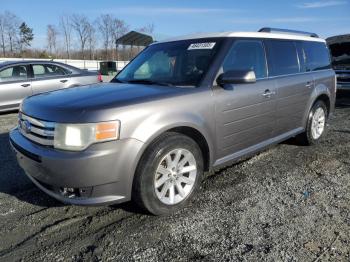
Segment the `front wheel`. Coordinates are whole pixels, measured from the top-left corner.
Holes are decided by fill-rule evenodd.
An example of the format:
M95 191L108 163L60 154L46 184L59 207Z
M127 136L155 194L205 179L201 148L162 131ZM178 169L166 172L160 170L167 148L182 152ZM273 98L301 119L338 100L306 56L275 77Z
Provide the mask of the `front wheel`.
M325 133L327 120L328 116L328 111L326 106L324 102L319 100L314 104L309 113L308 120L305 132L300 135L298 137L302 144L308 145L312 145L317 143Z
M175 133L166 133L159 138L148 148L141 159L136 172L133 187L133 198L138 205L153 214L158 215L166 215L172 213L186 205L196 192L199 186L203 172L203 159L201 151L197 143L190 138L181 134Z

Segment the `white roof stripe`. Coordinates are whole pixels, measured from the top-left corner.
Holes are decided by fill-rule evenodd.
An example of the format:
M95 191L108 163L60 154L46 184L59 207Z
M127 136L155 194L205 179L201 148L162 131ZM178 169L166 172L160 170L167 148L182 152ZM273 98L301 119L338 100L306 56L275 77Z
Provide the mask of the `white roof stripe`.
M311 37L296 34L278 33L255 32L220 32L216 33L203 33L181 36L172 38L161 41L159 42L168 42L182 40L196 39L203 38L226 37L235 37L256 38L280 39L297 40L309 41L318 42L325 42L325 40L321 38Z

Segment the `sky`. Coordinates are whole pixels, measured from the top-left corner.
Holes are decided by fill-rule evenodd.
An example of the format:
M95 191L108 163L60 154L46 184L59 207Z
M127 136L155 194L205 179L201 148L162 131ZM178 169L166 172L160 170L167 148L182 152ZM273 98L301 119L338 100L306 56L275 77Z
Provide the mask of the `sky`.
M111 0L97 0L93 1L75 0L44 1L36 0L1 0L0 12L9 11L15 14L33 28L35 36L32 46L42 48L46 47L46 28L48 24L58 25L59 16L63 14L86 14L92 22L101 14L112 14L118 18L125 20L131 29L136 29L148 24L154 23L155 29L155 36L159 39L193 33L232 31L256 31L262 27L274 27L292 29L314 32L323 37L327 37L341 34L350 33L350 0L297 0L293 1L281 0L246 0L242 1L226 0L166 0L146 0L142 1L128 0L123 1Z

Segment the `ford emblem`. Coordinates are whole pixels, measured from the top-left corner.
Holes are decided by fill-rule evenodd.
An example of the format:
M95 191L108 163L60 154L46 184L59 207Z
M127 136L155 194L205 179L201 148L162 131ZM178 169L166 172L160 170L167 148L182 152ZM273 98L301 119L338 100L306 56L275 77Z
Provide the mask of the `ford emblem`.
M21 125L22 129L26 132L24 133L30 133L31 131L31 125L29 121L25 120L23 121L22 121Z

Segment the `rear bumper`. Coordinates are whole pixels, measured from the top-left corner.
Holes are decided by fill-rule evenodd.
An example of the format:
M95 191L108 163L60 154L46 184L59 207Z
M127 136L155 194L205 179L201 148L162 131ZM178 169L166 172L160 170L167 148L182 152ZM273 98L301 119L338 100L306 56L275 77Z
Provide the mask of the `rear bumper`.
M30 141L20 134L19 130L15 129L10 132L10 141L16 155L19 164L23 169L29 178L42 190L49 195L63 202L80 205L94 205L116 203L127 201L131 198L132 183L135 170L143 143L134 139L128 139L97 144L91 146L87 149L81 152L68 152L38 145ZM67 188L73 192L64 192Z

